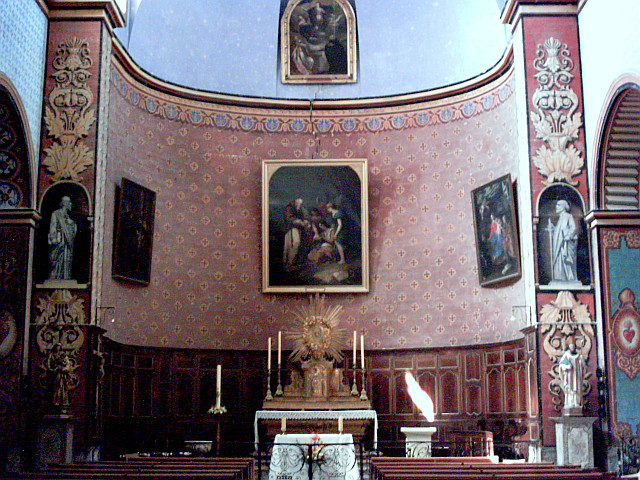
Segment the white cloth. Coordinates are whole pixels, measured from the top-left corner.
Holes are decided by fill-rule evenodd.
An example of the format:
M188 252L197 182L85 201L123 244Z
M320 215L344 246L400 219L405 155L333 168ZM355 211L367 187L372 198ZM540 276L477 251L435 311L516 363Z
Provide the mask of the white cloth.
M374 449L377 449L377 434L378 424L376 410L371 410L364 409L360 410L271 410L262 410L256 411L254 422L254 437L256 448L259 442L258 429L258 425L260 420L274 419L278 420L283 418L299 420L303 419L314 420L318 419L322 420L326 419L331 420L337 420L341 416L344 420L357 419L369 419L373 421L374 428L373 433L373 443Z
M311 462L312 480L359 480L359 470L356 458L352 434L278 434L275 438L269 470L269 480L309 480L309 445L311 445Z

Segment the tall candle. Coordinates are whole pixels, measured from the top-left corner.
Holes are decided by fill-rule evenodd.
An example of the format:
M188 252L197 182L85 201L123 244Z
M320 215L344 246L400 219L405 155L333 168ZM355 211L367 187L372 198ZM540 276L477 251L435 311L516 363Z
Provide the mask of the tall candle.
M343 418L344 417L340 416L338 418L338 432L341 433L343 432Z
M216 387L216 406L220 407L221 399L221 365L217 365Z
M268 351L267 360L268 368L270 371L271 367L271 362L272 338L270 337L268 337Z
M354 329L353 334L353 365L355 369L356 361L357 341L357 333Z
M364 347L364 335L361 335L360 339L361 345L361 368L364 369L365 367Z
M282 333L280 330L278 333L278 350L277 354L278 366L282 365L281 364L281 345Z
M281 430L283 433L286 432L286 419L284 416L281 420Z

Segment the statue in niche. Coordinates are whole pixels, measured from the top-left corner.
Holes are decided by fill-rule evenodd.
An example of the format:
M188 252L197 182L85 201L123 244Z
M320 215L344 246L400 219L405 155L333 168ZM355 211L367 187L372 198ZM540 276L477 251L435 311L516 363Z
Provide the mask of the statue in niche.
M72 280L72 275L73 253L77 227L76 223L69 215L72 207L72 203L69 196L62 196L60 203L60 207L52 213L50 222L48 235L49 255L50 266L49 279L54 280Z
M583 406L583 386L586 369L586 363L584 357L577 349L575 337L571 335L566 338L565 342L565 350L558 362L558 367L560 375L561 385L564 395L564 402L563 415L581 415Z
M568 201L564 199L561 199L556 202L556 212L559 216L555 226L549 218L546 231L549 233L551 248L552 276L552 281L556 282L571 283L578 282L577 273L577 254L578 234L576 222L571 212L571 207Z

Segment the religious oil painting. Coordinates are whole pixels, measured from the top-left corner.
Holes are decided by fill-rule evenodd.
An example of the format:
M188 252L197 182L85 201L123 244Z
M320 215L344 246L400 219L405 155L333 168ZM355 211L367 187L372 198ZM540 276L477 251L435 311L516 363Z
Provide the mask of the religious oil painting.
M283 83L352 83L356 81L356 63L357 59L356 36L356 19L354 9L348 0L289 0L281 17L280 32L281 77Z
M112 275L115 278L144 285L148 285L150 281L156 194L151 190L123 177L120 186L116 186L116 211L114 220L115 226Z
M367 183L367 159L324 159L320 160L264 160L262 171L263 291L277 293L312 292L365 292L369 290Z
M510 175L506 175L471 191L474 221L479 280L481 286L488 286L519 278L521 274L520 258L513 189Z

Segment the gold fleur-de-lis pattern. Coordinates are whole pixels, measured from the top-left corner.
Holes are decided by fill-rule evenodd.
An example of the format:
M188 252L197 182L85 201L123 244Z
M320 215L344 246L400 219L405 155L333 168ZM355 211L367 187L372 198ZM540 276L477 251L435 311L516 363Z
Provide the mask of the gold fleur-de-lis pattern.
M364 331L367 348L406 348L437 347L500 342L520 336L518 323L510 321L512 305L522 303L523 281L499 289L479 287L470 191L509 172L516 178L516 117L512 75L508 73L487 87L452 98L403 107L351 110L306 112L217 105L164 95L134 81L116 62L113 69L109 117L108 176L115 185L123 175L157 192L151 283L147 288L131 288L105 276L104 300L118 308L114 321L106 325L112 338L128 343L181 347L266 349L266 338L293 322L293 309L308 296L261 293L261 163L263 159L368 158L369 189L370 292L366 294L331 294L326 302L343 306L342 328ZM110 248L113 205L107 205L106 252ZM111 269L109 257L104 259L105 273Z

